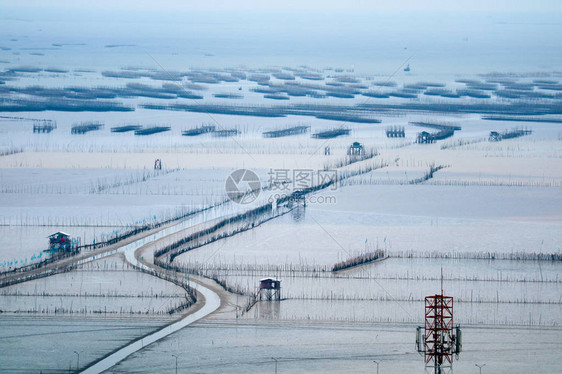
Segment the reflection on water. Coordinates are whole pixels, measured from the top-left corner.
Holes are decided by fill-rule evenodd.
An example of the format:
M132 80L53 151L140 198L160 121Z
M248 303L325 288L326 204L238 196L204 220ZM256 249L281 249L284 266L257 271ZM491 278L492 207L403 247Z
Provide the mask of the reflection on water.
M296 223L303 222L305 218L305 210L306 208L302 205L297 205L291 212L291 216L294 222Z
M280 315L281 308L281 301L261 301L255 304L254 311L254 318L261 319L279 319Z

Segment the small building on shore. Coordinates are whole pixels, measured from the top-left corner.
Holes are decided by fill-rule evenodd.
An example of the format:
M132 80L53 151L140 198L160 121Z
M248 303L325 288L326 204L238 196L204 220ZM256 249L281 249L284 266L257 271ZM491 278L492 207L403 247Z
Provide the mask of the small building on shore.
M68 252L72 251L72 239L69 234L62 232L57 232L47 237L49 240L49 251L54 252Z

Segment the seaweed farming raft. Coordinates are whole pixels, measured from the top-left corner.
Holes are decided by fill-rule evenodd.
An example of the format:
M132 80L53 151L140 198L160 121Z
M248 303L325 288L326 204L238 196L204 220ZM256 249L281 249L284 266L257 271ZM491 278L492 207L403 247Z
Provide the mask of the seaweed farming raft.
M168 126L155 126L153 127L143 128L136 130L135 130L134 134L137 135L150 135L168 131L172 128Z
M502 133L500 133L495 131L491 131L489 137L489 141L493 142L496 141L500 141L504 139L510 139L519 137L532 134L532 130L526 128L524 129L520 129L516 128L514 129L508 130Z
M442 123L416 122L409 122L409 124L416 126L426 127L433 128L439 130L439 131L432 133L425 131L418 133L416 142L420 144L428 144L436 142L438 140L442 140L453 136L455 131L461 130L461 127L459 126L447 123L446 124Z
M349 135L351 131L351 130L343 128L338 128L340 129L334 129L313 134L312 133L312 138L319 139L325 139L336 138L334 137Z
M416 142L420 144L428 144L436 142L438 140L442 140L450 137L454 135L454 130L449 129L445 129L434 133L430 133L426 131L423 131L419 133L418 134Z
M96 131L102 129L104 125L100 122L81 122L81 123L73 125L71 129L71 133L74 134L85 134L88 132L92 131Z
M195 136L202 135L202 134L215 132L216 127L213 125L203 125L195 128L182 131L182 135L185 136Z
M391 126L386 128L386 136L389 138L404 138L405 136L405 130L404 126Z
M308 132L311 126L307 126L303 125L301 126L296 126L284 129L279 130L275 130L264 132L262 134L264 138L275 138L302 134Z
M118 133L122 133L126 132L135 131L142 128L138 125L125 125L123 126L113 127L111 128L111 132Z
M415 126L426 127L435 129L440 130L448 129L456 131L460 131L462 129L461 126L456 125L451 123L439 123L425 122L421 122L417 121L419 122L409 122L409 124Z
M241 133L240 132L238 129L223 129L221 130L217 130L213 133L215 137L224 137L235 136Z
M33 133L49 133L53 130L57 128L57 125L55 121L49 120L34 120L33 125Z

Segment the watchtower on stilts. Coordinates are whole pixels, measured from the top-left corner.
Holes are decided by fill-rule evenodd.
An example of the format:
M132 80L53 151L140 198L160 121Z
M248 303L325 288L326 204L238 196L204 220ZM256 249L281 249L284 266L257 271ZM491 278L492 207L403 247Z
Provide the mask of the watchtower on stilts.
M258 295L259 300L273 301L273 300L277 301L281 300L281 291L280 281L273 278L265 278L260 280Z

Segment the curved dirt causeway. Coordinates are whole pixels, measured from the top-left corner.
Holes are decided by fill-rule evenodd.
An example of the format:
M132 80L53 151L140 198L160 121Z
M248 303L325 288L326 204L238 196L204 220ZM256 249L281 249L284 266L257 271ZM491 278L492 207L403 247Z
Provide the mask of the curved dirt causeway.
M198 293L198 301L193 307L188 309L185 315L175 322L170 324L155 332L141 338L112 353L80 372L84 373L100 373L112 367L132 354L157 341L175 332L216 311L222 304L221 297L225 296L220 292L218 293L200 283L193 281L191 285ZM154 270L163 271L141 257L142 251L147 249L157 241L173 235L182 230L181 225L172 228L163 230L159 232L141 239L117 249L116 252L123 254L126 260L134 266L148 270Z
M198 292L200 296L202 295L205 299L203 307L194 313L187 315L178 321L140 339L133 342L104 358L93 365L82 371L82 373L100 373L110 368L126 358L130 355L159 340L175 332L208 315L218 309L221 305L221 301L218 295L209 289L198 284L193 284L193 286Z

